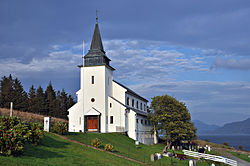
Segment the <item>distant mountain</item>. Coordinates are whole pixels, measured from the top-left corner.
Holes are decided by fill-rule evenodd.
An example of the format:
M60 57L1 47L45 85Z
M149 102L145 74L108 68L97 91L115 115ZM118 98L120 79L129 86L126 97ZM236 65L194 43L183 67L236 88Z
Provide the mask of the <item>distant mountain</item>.
M226 124L222 127L218 128L208 134L212 133L210 134L228 134L232 135L237 134L250 134L250 118L247 119L242 121L241 121L229 123Z
M198 136L200 134L207 134L219 128L221 126L214 125L210 125L198 120L193 120L193 122L195 126L197 128L197 132Z

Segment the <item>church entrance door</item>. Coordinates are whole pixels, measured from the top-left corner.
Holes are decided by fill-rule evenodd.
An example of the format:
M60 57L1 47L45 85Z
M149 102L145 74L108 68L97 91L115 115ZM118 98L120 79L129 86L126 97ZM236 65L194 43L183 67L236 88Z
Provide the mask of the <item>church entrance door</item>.
M98 116L91 116L87 117L88 121L88 131L98 131Z

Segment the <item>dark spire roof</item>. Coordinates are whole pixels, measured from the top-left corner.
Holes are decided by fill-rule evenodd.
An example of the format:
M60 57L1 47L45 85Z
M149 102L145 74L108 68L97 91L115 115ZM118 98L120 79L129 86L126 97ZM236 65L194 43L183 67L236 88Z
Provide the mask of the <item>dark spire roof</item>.
M104 51L101 37L99 29L98 22L96 21L94 33L93 35L91 44L90 49L86 56L92 56L105 55L105 51Z
M97 50L101 51L105 53L104 51L102 42L100 33L98 23L96 23L95 26L94 34L93 35L91 45L90 50Z
M111 60L107 57L105 52L103 48L103 46L99 29L98 22L98 17L96 17L96 21L94 33L93 35L91 44L90 49L86 55L84 57L84 66L94 66L105 65L111 69L114 70L116 70L110 66L109 63Z

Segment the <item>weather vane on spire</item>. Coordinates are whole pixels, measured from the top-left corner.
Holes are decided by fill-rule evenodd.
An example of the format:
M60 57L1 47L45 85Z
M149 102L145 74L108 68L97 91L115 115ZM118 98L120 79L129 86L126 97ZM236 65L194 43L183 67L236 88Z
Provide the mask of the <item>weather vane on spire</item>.
M98 23L98 10L96 8L96 23Z

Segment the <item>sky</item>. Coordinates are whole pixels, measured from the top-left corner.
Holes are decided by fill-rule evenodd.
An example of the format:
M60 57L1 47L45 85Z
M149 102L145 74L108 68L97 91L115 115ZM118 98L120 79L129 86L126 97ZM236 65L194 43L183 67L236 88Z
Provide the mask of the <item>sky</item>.
M111 66L115 68L114 79L132 89L149 100L155 96L168 94L185 103L191 114L192 120L200 120L209 124L222 125L226 123L250 118L250 0L212 0L208 1L192 0L158 0L154 1L136 0L108 0L104 1L98 0L76 0L72 1L58 0L27 0L23 1L13 0L0 0L0 77L11 75L20 79L27 92L33 83L36 88L40 85L45 89L50 80L56 90L64 89L70 94L74 95L79 88L80 72L77 66L82 64L82 42L85 41L85 54L88 52L95 25L96 9L98 10L99 26L106 54L111 60Z

